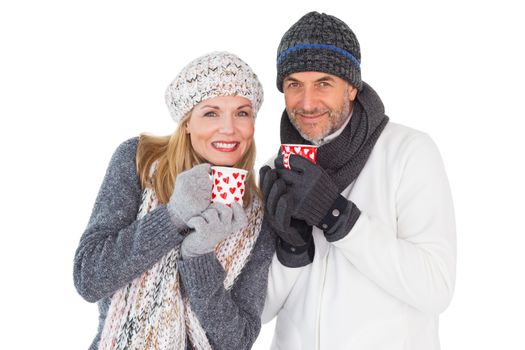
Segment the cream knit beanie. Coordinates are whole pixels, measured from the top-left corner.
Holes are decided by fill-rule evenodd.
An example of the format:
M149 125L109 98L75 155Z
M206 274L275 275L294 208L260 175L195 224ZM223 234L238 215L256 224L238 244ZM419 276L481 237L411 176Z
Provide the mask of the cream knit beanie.
M189 63L177 76L168 87L165 94L165 99L173 119L177 122L197 104L208 99L220 96L239 96L244 97L251 101L253 112L255 117L263 101L263 88L257 77L250 67L237 56L227 52L212 52L196 59Z

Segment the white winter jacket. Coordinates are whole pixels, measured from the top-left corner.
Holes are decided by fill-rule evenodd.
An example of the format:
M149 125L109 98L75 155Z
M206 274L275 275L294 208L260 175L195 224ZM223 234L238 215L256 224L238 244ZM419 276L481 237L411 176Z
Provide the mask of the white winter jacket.
M277 316L272 349L293 350L329 350L346 349L369 350L439 350L438 327L438 316L449 304L454 289L456 256L455 222L450 189L440 155L433 141L424 133L389 122L378 140L365 166L359 176L342 194L354 202L361 211L361 215L347 236L333 243L327 242L322 231L314 226L315 255L313 263L300 268L286 268L274 257L270 270L267 297L262 322L267 322Z

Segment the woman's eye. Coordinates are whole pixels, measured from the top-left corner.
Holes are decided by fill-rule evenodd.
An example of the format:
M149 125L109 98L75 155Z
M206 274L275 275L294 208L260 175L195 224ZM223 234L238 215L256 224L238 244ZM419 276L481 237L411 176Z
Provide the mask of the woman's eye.
M239 111L238 114L238 116L243 117L249 117L250 115L251 114L246 111Z
M211 111L207 112L203 115L206 117L215 117L218 115L215 112Z

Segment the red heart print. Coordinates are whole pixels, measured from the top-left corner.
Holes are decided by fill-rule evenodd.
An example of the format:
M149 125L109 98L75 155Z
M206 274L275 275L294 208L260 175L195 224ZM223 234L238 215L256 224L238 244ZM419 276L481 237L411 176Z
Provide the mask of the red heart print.
M214 193L212 193L211 197L213 198L211 199L215 199L216 198L216 194Z
M240 189L241 195L243 195L244 191L244 189Z
M231 204L225 204L229 207L231 207Z
M227 195L227 193L225 192L221 193L220 196L224 199L226 199Z
M242 186L242 182L237 182L237 187L240 188Z
M241 180L244 180L245 176L243 173L241 176Z
M229 191L230 191L231 194L234 194L236 190L236 188L234 187L230 187Z
M222 177L223 173L222 172L218 172L218 176L219 178Z
M215 169L212 169L212 175L216 174L215 173Z
M229 183L229 177L225 177L224 179L223 177L223 181L227 184Z
M239 201L239 197L234 197L234 199L237 203Z
M239 175L239 173L233 173L232 175L236 180Z
M219 179L215 179L215 185L216 185L221 181Z
M222 188L223 189L221 186L217 186L217 190L218 192L222 192Z
M289 160L289 158L291 154L284 154L283 160L283 164L284 168L289 169L290 169Z

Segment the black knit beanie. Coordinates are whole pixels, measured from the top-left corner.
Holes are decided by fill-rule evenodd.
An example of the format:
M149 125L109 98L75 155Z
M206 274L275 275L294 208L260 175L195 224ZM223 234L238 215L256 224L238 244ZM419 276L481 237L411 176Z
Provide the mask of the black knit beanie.
M348 25L336 17L322 13L310 12L297 21L284 35L279 46L277 56L277 88L283 93L283 80L290 74L297 72L315 71L328 73L339 77L347 81L360 91L362 87L360 68L360 47L357 38Z

